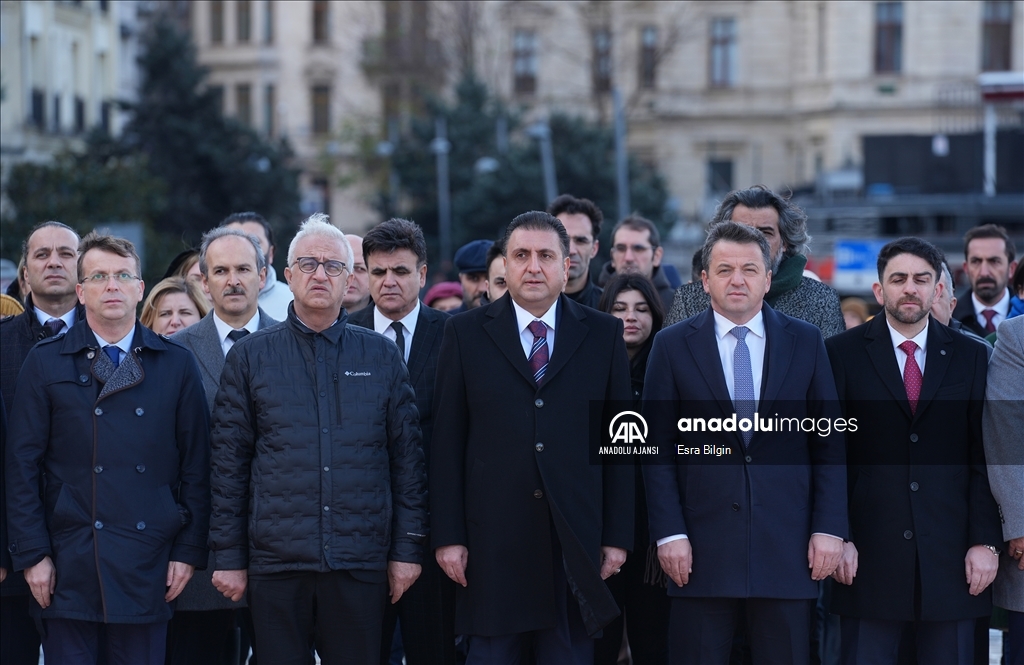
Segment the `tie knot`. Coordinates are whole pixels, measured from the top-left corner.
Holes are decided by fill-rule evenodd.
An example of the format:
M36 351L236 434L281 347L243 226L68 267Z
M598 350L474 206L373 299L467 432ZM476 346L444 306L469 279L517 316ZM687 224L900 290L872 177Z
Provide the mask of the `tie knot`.
M531 332L535 338L546 338L547 327L541 320L536 320L531 322L528 327Z
M51 318L46 321L44 325L49 329L51 336L58 334L65 326L65 322L61 319L57 318Z
M986 309L982 311L982 314L985 318L987 322L991 323L993 319L997 313L994 309Z
M743 341L748 332L750 332L748 328L744 326L736 326L729 332L739 340Z
M115 367L115 368L119 366L120 358L120 348L114 345L109 345L104 347L103 346L103 350Z
M906 355L911 356L914 354L918 347L918 346L913 340L907 340L900 344L898 348L904 351Z
M233 341L233 342L237 342L249 334L250 334L248 330L243 328L243 329L232 330L228 333L227 337Z
M400 335L404 333L403 325L400 321L396 321L391 323L389 327L395 331L396 335Z

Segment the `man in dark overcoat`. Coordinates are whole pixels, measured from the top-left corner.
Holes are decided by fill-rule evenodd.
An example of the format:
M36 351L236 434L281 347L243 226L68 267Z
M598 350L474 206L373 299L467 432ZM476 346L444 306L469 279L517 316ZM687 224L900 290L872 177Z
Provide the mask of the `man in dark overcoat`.
M85 319L65 334L36 345L25 360L13 411L6 469L10 548L14 571L23 572L35 601L34 612L41 628L44 656L48 662L163 664L166 624L172 613L170 602L179 594L197 566L206 566L209 513L209 418L198 369L190 352L144 328L134 316L143 292L138 255L129 241L92 233L80 244L78 297L85 307ZM106 656L98 653L101 632L106 636Z
M591 403L630 403L628 361L619 320L574 303L561 293L568 275L569 238L561 222L545 213L530 211L511 221L505 236L507 294L494 303L448 319L442 343L434 403L435 422L429 473L432 541L440 567L461 586L457 590L456 632L470 635L469 663L512 662L518 655L524 633L534 633L538 663L592 663L594 638L619 612L603 580L618 570L633 544L633 471L631 466L590 464L589 447Z

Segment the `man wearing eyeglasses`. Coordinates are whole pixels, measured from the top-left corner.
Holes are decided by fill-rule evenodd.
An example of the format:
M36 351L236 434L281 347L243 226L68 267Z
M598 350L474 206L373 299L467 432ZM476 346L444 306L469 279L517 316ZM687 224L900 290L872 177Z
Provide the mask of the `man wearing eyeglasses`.
M639 273L651 279L663 301L666 312L671 307L674 296L674 291L661 266L664 251L660 244L660 235L655 225L649 220L638 215L631 215L617 223L612 233L611 261L605 264L598 278L599 285L603 287L616 272Z
M64 334L40 342L26 357L12 414L7 470L10 549L15 571L22 571L34 600L32 611L40 626L46 662L164 663L166 628L174 600L191 578L194 568L206 566L209 510L209 415L196 362L187 350L151 332L136 320L136 310L144 291L138 254L128 240L92 233L81 240L76 291L86 317ZM105 635L106 653L99 653L100 634Z
M311 634L322 663L378 661L385 602L396 603L419 576L427 525L424 465L419 421L408 371L396 344L371 330L351 325L341 303L347 292L353 255L345 235L318 212L303 223L289 247L285 276L295 297L284 323L241 338L228 353L214 407L211 486L213 499L210 540L217 564L212 583L227 597L237 601L247 592L260 660L275 663L307 661Z

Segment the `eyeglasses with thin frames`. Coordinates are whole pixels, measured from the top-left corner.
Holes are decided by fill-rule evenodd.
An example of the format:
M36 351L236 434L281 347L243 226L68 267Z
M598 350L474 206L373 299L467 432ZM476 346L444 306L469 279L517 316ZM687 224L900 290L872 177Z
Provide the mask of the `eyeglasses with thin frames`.
M105 273L96 273L81 280L82 284L105 285L112 278L121 285L127 285L141 278L126 272L109 274Z
M326 274L331 277L339 277L347 267L344 262L335 260L319 261L312 257L298 257L292 264L297 265L300 271L304 273L311 274L316 272L319 266L323 265Z

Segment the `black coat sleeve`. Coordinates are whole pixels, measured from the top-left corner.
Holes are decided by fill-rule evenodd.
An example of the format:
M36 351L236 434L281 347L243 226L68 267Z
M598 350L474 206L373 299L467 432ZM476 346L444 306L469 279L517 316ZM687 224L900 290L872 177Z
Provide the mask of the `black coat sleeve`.
M392 513L392 535L388 560L422 564L423 547L427 534L427 495L424 454L422 450L418 411L415 402L415 397L407 369L394 345L388 345L385 352L393 355L387 363L394 368L387 414L387 431L391 486Z

